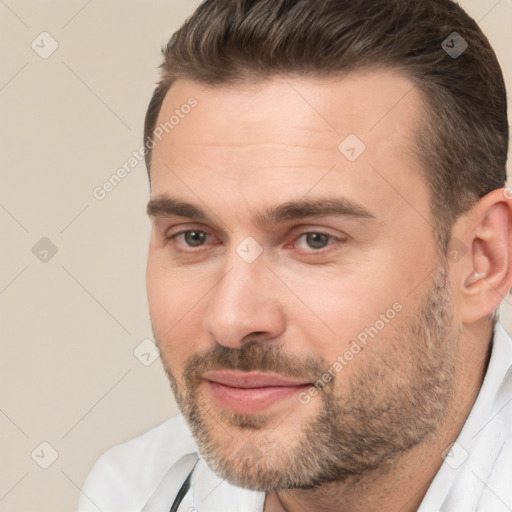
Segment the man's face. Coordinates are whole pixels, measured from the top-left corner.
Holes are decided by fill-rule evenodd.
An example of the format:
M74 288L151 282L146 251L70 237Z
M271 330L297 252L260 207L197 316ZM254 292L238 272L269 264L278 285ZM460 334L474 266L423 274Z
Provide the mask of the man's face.
M153 149L151 211L153 222L147 273L148 296L154 332L179 405L206 460L220 476L237 484L260 490L309 486L368 471L415 446L438 427L448 407L454 384L458 334L447 274L432 231L428 189L412 149L412 136L422 116L421 96L410 81L390 71L374 71L333 79L280 78L247 85L207 87L185 80L174 83L162 107L157 126L174 116L171 129ZM183 109L193 96L198 105Z

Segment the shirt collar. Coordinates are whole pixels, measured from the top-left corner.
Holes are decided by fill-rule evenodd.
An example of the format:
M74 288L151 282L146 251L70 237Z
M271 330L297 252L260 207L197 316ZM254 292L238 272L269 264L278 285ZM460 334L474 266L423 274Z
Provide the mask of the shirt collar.
M488 366L480 391L455 443L443 452L444 462L432 482L417 512L430 512L442 510L446 503L456 501L458 510L476 510L474 507L479 495L475 486L468 483L475 481L475 474L484 479L488 478L494 463L505 441L503 422L510 423L510 411L504 407L511 400L509 395L503 388L512 370L512 341L501 324L497 322L494 332L491 355Z

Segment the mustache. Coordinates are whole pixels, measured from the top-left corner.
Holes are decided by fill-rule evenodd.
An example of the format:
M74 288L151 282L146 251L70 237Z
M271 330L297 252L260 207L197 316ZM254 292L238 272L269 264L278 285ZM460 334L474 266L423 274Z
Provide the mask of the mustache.
M208 371L215 370L237 370L246 372L255 371L266 373L274 373L285 377L298 378L313 382L323 374L327 366L322 359L309 356L303 357L291 354L278 345L268 342L251 342L238 349L226 347L217 343L211 348L191 357L185 366L183 377L187 386L193 386L202 380L202 375Z

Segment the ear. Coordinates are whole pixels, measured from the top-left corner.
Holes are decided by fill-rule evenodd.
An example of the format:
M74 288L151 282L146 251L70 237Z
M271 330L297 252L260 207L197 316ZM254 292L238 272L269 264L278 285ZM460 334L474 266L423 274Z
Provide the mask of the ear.
M475 322L493 313L509 292L512 284L512 189L499 189L488 194L479 200L461 223L457 225L454 231L456 238L464 244L468 252L465 258L461 262L461 266L454 274L457 280L456 287L461 295L461 321L467 324Z

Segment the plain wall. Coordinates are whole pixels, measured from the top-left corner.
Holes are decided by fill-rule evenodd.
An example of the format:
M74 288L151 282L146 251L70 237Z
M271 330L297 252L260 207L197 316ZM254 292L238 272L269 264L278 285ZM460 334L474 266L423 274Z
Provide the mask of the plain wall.
M75 510L82 483L96 458L109 447L130 438L176 414L174 400L159 360L146 367L133 353L147 352L142 340L152 338L145 289L145 266L149 229L145 208L149 192L144 163L138 164L102 201L94 197L93 190L108 180L141 145L144 114L157 77L161 46L199 3L191 0L146 1L96 0L89 1L7 0L0 2L0 41L3 53L0 69L1 148L0 225L2 239L0 263L0 429L1 435L0 512L55 512ZM512 83L511 40L512 0L467 0L459 2L479 21L501 59L509 87ZM502 306L503 322L512 329L512 301L508 297ZM58 43L58 49L47 58L40 57L54 44L45 31ZM41 467L51 462L53 449L41 442L49 443L59 456L47 470Z

